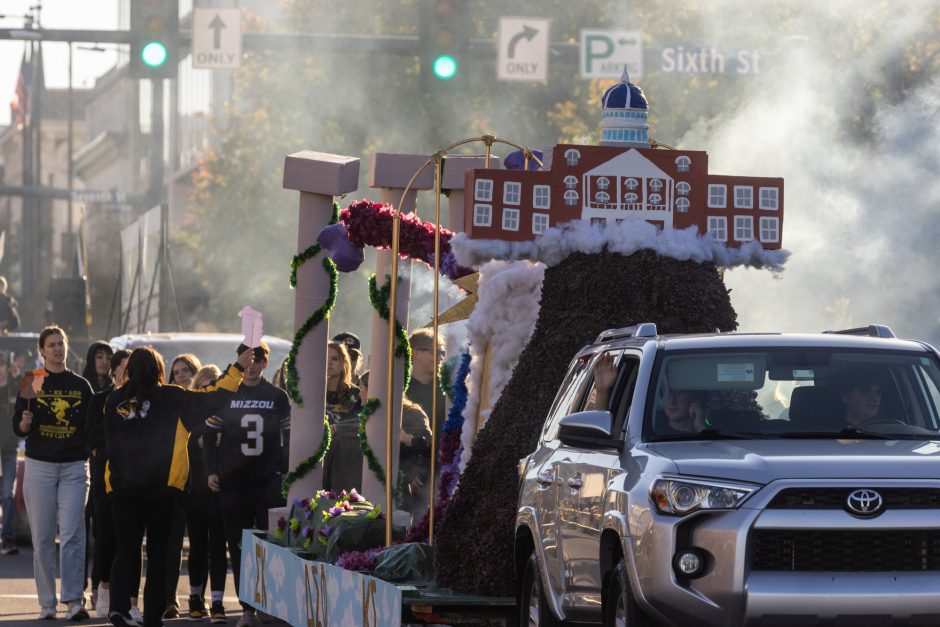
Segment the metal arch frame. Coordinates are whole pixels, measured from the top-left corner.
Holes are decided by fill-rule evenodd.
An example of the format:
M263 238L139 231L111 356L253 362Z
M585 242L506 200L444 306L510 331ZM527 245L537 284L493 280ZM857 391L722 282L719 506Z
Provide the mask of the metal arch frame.
M435 223L433 309L433 350L436 357L438 350L438 310L440 267L440 222L443 161L449 151L457 147L476 142L484 142L484 167L488 167L492 145L499 142L524 151L524 170L528 170L530 160L534 160L541 170L544 164L533 153L531 149L493 135L484 135L457 141L434 153L411 178L401 196L398 207L394 207L391 249L389 312L389 326L386 383L386 464L385 501L386 523L385 544L390 547L392 542L392 508L393 478L391 465L392 453L392 406L391 399L394 392L394 354L401 208L414 183L424 170L433 163L435 167ZM431 465L429 479L429 545L433 545L434 531L435 466L436 460L436 429L435 420L437 405L438 368L434 367L432 378L432 414L430 418L432 432L431 447Z

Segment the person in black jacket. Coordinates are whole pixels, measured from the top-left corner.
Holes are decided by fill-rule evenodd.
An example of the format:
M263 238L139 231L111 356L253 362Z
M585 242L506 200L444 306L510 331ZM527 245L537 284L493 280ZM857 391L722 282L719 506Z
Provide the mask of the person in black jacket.
M59 570L61 581L61 599L67 606L66 619L81 620L89 618L84 606L85 527L84 512L88 489L88 462L83 430L92 395L91 387L87 381L66 368L68 342L66 332L57 326L48 326L40 332L38 345L44 364L43 376L33 376L34 386L24 386L33 398L24 398L22 388L15 405L13 429L17 436L26 438L26 463L23 488L34 550L33 563L41 619L55 619L57 602L55 585L56 541L57 529L59 537Z
M110 508L110 502L105 485L105 468L106 464L105 443L103 423L105 403L112 390L120 388L126 380L126 367L131 351L127 349L121 349L112 355L110 365L110 378L112 385L94 395L87 419L85 434L86 444L90 452L91 501L94 505L95 513L95 535L92 578L93 585L97 582L95 601L91 604L99 617L107 619L110 601L110 577L116 551L116 544L113 520ZM136 571L139 575L140 568L139 561ZM139 582L133 589L139 588Z
M107 461L106 487L110 495L117 542L117 555L111 577L111 601L109 618L114 626L135 626L139 624L129 616L131 590L126 585L134 579L134 552L139 551L145 531L148 570L144 593L144 627L162 626L161 616L166 598L166 553L172 512L185 486L189 473L187 446L190 431L238 389L245 367L252 363L253 353L241 354L211 389L189 390L166 384L163 358L151 346L134 349L128 361L126 385L110 395L106 403L104 425Z

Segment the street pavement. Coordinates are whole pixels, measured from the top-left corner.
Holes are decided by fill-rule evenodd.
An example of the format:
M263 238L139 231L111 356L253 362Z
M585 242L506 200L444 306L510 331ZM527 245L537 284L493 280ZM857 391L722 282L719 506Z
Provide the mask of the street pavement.
M0 627L31 626L52 627L57 624L67 623L64 619L65 605L59 604L59 619L55 621L41 620L37 618L39 610L32 570L32 552L30 548L20 547L19 555L0 556ZM186 612L189 586L184 563L179 585L178 592L182 607L181 619L164 621L167 626L200 625L210 625L208 619L200 621L190 621ZM227 578L224 602L229 624L234 626L241 613L230 572ZM80 623L68 622L68 624L96 627L111 624L105 619L98 618L90 611L91 618ZM90 593L86 590L86 604ZM276 624L285 625L279 620Z

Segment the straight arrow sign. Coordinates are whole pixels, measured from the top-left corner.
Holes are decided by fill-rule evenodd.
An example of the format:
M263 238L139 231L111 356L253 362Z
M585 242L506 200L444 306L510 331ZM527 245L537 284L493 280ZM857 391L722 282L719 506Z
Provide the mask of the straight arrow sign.
M514 81L545 81L547 76L550 19L541 18L501 17L499 24L497 75L499 80Z
M217 12L215 16L209 24L209 28L213 30L213 49L219 49L221 45L221 29L225 28L225 23Z

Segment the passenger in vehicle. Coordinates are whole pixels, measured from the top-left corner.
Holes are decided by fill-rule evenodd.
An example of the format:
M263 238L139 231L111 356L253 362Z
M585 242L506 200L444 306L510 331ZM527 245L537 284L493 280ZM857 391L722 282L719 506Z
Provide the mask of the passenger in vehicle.
M695 433L701 431L705 426L704 394L698 391L678 390L671 390L667 396L665 405L662 413L665 417L666 421L659 421L658 434L672 434Z
M609 410L610 394L616 380L617 372L612 353L606 352L599 357L594 369L594 381L593 388L589 395L588 400L585 406L585 410Z
M858 426L875 421L878 417L882 399L882 391L877 372L870 368L858 367L845 370L836 374L834 378L835 387L845 408L845 422L852 426Z

